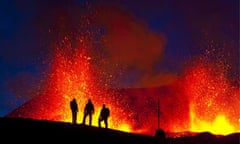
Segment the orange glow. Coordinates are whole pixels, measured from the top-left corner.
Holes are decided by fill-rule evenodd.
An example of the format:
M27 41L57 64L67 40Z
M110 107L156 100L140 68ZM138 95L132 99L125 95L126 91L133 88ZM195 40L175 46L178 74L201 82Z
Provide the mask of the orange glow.
M130 132L154 135L157 127L158 117L157 102L159 97L160 103L159 107L160 113L160 127L168 132L210 132L214 134L220 134L225 135L237 132L240 132L240 90L238 86L233 86L226 76L224 65L216 63L210 63L203 61L196 61L196 64L186 69L186 73L175 82L171 84L157 88L116 89L111 89L108 82L114 80L112 75L107 76L107 72L101 66L96 66L95 57L89 54L90 47L80 44L80 46L74 49L68 44L68 38L65 37L63 48L55 48L54 56L51 63L50 68L45 79L43 91L39 91L37 96L27 103L8 115L10 117L23 117L56 121L71 122L71 114L69 102L75 97L79 107L79 111L77 117L77 123L81 125L83 117L83 110L88 98L91 98L95 107L95 111L92 122L93 126L98 126L98 117L103 103L110 108L109 128L123 131ZM88 118L85 123L88 124Z
M77 117L77 122L78 124L82 123L83 115L83 110L88 98L92 99L95 109L93 116L92 123L93 126L98 126L98 117L103 103L105 103L110 109L109 128L121 130L129 132L131 131L131 122L126 119L129 113L125 113L123 109L118 106L118 102L114 100L113 96L113 92L107 87L96 79L97 78L96 74L97 70L90 66L92 58L87 55L86 47L75 49L74 56L68 57L65 51L59 49L56 53L57 53L52 64L52 69L50 73L48 90L47 95L55 95L48 97L57 104L58 102L60 107L57 107L55 111L50 112L49 117L44 117L39 114L32 117L38 117L45 119L58 121L71 122L71 113L69 103L72 98L76 98L79 107L79 111ZM88 125L88 116L85 123ZM53 115L58 115L57 117Z
M240 115L239 108L240 110L239 92L239 88L235 88L231 86L225 77L222 69L218 69L218 67L201 63L193 69L191 71L188 75L187 78L188 83L187 84L186 94L187 92L189 97L190 102L189 105L190 109L189 113L190 117L190 131L198 132L202 132L206 131L210 132L214 134L220 134L225 135L230 134L236 132L240 132L240 124L238 120Z
M118 131L119 130L127 132L133 132L132 127L131 129L130 125L126 124L122 124L118 127Z
M225 116L226 115L217 115L215 119L213 121L209 121L199 120L194 114L194 112L190 112L191 118L190 123L191 121L191 127L190 131L195 132L202 132L206 131L210 132L214 134L220 134L225 135L230 134L236 131L235 128L229 121Z
M160 99L160 128L170 132L184 132L188 131L195 132L210 132L214 134L226 135L231 133L240 132L240 104L239 95L240 91L239 87L232 86L226 78L221 67L219 70L215 65L199 63L188 70L185 76L175 84L165 87L165 89L136 89L124 90L124 93L118 90L110 89L107 84L100 81L100 76L101 72L93 66L92 62L93 58L88 56L86 46L75 50L74 54L70 57L61 49L57 50L54 58L47 78L45 91L25 105L13 112L8 116L19 117L28 117L36 119L41 119L67 122L71 122L71 113L69 103L72 98L76 97L79 108L77 119L78 124L82 124L84 106L89 98L91 98L95 107L95 111L92 122L93 126L98 126L98 118L103 102L110 108L109 128L123 131L153 135L157 127L157 111L156 107L157 95ZM88 124L88 118L85 123Z

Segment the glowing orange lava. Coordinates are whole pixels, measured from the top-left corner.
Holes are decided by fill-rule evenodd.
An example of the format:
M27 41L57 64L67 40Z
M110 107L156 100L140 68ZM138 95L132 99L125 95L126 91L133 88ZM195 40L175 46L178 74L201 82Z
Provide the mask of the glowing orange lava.
M89 47L82 45L74 49L70 45L65 43L62 48L56 48L52 60L49 71L45 80L43 92L38 92L39 94L30 101L25 104L8 115L10 117L23 117L56 121L71 122L71 114L69 102L74 98L76 98L79 108L77 119L78 124L82 123L83 115L83 110L88 98L91 98L95 107L95 112L93 116L93 126L98 126L98 118L103 102L110 108L109 128L130 132L154 135L158 123L157 110L157 100L160 99L160 127L168 132L184 132L188 131L195 132L210 132L214 134L220 134L225 135L237 132L240 132L240 98L239 100L240 91L239 87L234 85L227 79L225 69L221 63L210 63L203 61L197 61L193 66L186 69L186 73L175 82L169 85L156 88L118 89L111 89L106 76L106 72L94 63L95 58L88 53ZM67 37L64 41L68 41ZM108 78L112 78L111 74ZM85 121L88 123L88 119Z
M189 130L195 132L202 132L206 131L210 132L214 134L220 134L225 135L230 134L236 132L240 132L240 124L238 120L240 117L240 110L239 89L232 86L226 78L223 68L219 68L216 64L199 63L195 68L191 70L187 76L186 93L188 94L190 102L189 105L190 109L189 113L190 115L190 126Z
M98 118L103 102L109 107L111 111L109 121L109 127L113 129L123 130L124 131L131 132L131 122L126 119L130 114L125 112L118 105L118 101L114 100L113 92L108 89L107 85L103 84L97 79L96 72L97 70L90 66L91 61L91 57L87 56L86 47L76 49L71 56L66 55L66 50L60 50L56 51L56 56L52 65L52 69L50 73L48 90L47 94L53 95L48 97L55 103L59 103L59 107L57 107L55 111L50 111L50 116L46 117L46 119L67 122L71 122L71 113L69 103L72 98L76 98L78 103L79 109L77 119L77 123L82 123L83 114L83 110L88 98L91 98L95 107L95 111L92 122L93 126L98 126ZM49 117L52 115L57 115L60 117ZM87 119L86 124L88 124L88 117Z

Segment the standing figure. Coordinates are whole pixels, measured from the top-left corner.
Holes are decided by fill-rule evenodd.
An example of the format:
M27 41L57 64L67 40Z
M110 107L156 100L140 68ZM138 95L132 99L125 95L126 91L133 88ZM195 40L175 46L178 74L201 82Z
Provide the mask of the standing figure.
M84 110L83 124L85 125L86 117L89 116L89 124L91 127L92 121L92 115L94 112L94 106L91 100L92 99L88 99L88 103L85 105Z
M78 105L75 98L73 98L70 102L70 106L72 114L72 123L75 124L77 123L77 119Z
M108 128L108 117L110 116L110 112L109 108L107 108L105 104L103 104L100 114L98 121L98 124L100 128L101 126L101 122L104 121L105 127L106 128Z

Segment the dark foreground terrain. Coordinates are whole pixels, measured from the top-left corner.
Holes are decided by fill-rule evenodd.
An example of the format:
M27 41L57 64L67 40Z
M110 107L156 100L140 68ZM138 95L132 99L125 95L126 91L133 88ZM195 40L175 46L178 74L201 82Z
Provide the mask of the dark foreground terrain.
M165 138L165 133L160 130L156 136L152 136L129 133L120 131L102 128L93 127L81 125L80 124L74 125L70 123L58 122L39 120L28 119L18 118L0 118L0 140L1 143L38 143L70 143L83 144L87 143L92 144L240 144L240 133L236 133L225 136L216 136L209 133L201 133L194 136L173 138Z

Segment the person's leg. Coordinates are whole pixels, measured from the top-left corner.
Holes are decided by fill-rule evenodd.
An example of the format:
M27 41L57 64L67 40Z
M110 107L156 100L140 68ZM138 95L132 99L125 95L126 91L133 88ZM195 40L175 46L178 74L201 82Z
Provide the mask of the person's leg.
M73 115L73 124L76 124L76 112L74 112Z
M106 128L108 128L108 124L107 119L104 119L105 127Z
M75 114L75 123L77 123L77 111Z
M89 124L91 127L92 121L92 115L90 113L89 118Z
M84 114L83 121L84 126L85 125L86 117L88 115Z
M74 113L72 111L72 123L74 123Z
M101 127L101 123L102 119L100 117L98 120L98 126Z

